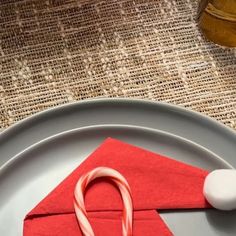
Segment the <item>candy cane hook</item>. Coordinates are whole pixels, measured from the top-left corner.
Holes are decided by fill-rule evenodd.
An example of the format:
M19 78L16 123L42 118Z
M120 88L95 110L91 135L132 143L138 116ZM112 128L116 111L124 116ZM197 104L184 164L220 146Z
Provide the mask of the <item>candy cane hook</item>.
M85 236L95 236L92 228L88 220L84 202L84 194L86 188L90 182L97 178L103 177L107 178L111 180L116 184L120 191L123 201L124 208L123 212L122 225L122 230L123 236L132 236L132 230L133 212L133 208L129 185L125 178L117 171L113 169L105 167L99 167L83 175L78 181L75 188L74 197L75 195L74 201L74 205L75 211L81 230Z

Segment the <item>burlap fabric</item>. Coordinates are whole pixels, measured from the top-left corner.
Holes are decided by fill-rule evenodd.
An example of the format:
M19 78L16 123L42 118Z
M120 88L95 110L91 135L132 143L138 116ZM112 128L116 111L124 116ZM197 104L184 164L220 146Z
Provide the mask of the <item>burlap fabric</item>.
M202 112L223 122L236 130L236 49L223 49L205 40L202 36L195 21L195 17L197 13L197 0L91 0L84 4L79 0L52 0L47 1L37 0L1 0L0 7L1 16L0 67L0 127L4 128L25 117L50 107L78 100L96 97L133 97L164 101L177 104Z

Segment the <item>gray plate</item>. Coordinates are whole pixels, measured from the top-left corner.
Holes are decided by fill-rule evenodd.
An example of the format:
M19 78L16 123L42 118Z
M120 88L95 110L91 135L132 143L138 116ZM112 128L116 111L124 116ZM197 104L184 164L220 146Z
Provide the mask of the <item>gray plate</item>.
M184 162L210 170L221 168L231 168L231 166L211 152L194 143L173 135L155 130L138 127L112 126L93 127L85 128L68 131L44 140L30 147L12 159L0 169L0 235L9 236L21 235L23 218L27 212L31 209L66 176L108 136L120 139L129 143L148 149ZM192 211L162 212L162 216L176 236L197 236L201 235L214 236L218 235L227 236L236 234L236 216L235 212L230 212L226 213L213 210L204 210Z
M140 100L124 99L99 99L97 100L85 101L67 105L45 111L19 122L0 134L0 165L7 161L13 156L27 147L45 138L63 131L91 125L110 124L126 124L149 127L169 132L181 136L197 143L209 149L229 162L236 167L236 160L235 156L236 150L236 132L217 122L209 118L198 113L194 112L172 105L161 103Z

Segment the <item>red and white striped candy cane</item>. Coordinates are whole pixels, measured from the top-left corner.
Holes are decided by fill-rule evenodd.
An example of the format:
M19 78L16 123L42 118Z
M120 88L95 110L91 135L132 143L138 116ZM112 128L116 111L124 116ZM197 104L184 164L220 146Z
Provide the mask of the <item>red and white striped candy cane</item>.
M74 201L74 205L75 211L81 230L85 236L93 236L95 235L91 226L88 220L84 202L84 196L85 190L88 184L92 181L97 178L104 177L108 178L116 184L120 191L123 201L124 208L123 212L122 225L122 230L123 236L131 236L132 234L133 208L131 196L130 189L129 185L125 178L117 171L113 169L105 167L98 167L87 173L82 176L78 181L75 188L74 197L75 195Z

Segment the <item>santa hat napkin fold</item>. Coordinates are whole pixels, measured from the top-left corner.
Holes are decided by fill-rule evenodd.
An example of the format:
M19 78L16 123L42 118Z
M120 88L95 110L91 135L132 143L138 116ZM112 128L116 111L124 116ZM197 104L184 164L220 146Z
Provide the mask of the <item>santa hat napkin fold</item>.
M137 147L109 138L43 200L26 216L24 223L24 236L67 236L82 235L77 222L74 210L73 201L74 188L79 178L85 173L97 167L103 166L112 168L120 172L127 180L131 189L134 208L134 236L148 235L171 236L171 232L156 212L161 209L165 210L206 208L210 207L203 195L203 184L208 172L199 168L188 165ZM96 235L109 235L118 236L122 235L121 224L121 214L123 207L121 198L119 192L115 186L108 181L102 179L98 179L87 189L85 200L86 208L89 213L89 219Z

